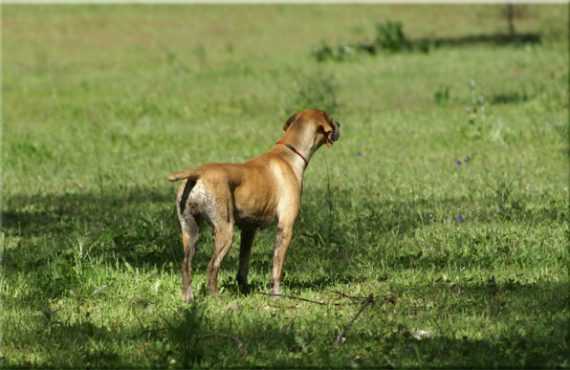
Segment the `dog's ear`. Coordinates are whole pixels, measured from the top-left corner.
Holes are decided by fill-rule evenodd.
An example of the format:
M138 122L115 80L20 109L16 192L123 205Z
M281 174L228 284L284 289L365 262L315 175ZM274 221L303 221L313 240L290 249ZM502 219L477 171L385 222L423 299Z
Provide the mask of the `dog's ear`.
M288 118L283 127L283 131L286 131L289 127L297 118L299 114L297 113L295 113Z
M319 124L321 130L325 136L325 143L329 148L332 144L332 143L338 139L338 130L337 123L325 112L323 112L323 117L324 115L325 120Z
M334 131L328 127L328 129L325 125L321 125L321 129L323 132L325 136L325 144L327 147L331 147L333 142L333 139L332 139Z

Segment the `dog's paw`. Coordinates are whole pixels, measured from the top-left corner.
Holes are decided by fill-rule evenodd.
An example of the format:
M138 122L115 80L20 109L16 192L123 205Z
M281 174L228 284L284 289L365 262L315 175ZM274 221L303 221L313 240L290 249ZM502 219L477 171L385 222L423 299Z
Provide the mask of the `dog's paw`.
M247 295L251 292L251 286L248 284L238 284L238 289L240 294Z
M279 299L281 297L281 293L280 289L276 289L274 288L271 293L271 298L275 300L275 299Z

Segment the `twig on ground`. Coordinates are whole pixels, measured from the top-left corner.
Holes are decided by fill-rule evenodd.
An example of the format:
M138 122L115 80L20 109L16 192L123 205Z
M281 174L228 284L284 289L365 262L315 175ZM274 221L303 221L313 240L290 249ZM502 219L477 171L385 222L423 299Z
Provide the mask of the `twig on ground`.
M346 336L348 332L351 328L354 323L364 310L375 302L373 294L371 294L367 297L366 301L362 302L362 305L360 309L352 319L337 336L335 342L338 345L344 343L346 340Z
M370 297L368 296L354 296L348 295L340 291L334 290L331 291L331 292L339 296L353 300L364 301L368 299Z
M325 302L313 300L308 299L296 296L280 294L274 294L258 292L256 294L273 297L281 297L285 298L298 300L310 303L322 305L330 305L339 306L348 305L352 303L345 303L329 302Z

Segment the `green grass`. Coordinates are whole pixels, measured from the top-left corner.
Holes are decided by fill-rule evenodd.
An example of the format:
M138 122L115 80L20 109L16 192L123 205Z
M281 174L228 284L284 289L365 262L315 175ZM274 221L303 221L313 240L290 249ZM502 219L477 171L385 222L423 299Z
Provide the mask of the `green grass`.
M401 21L408 38L462 37L503 33L508 29L499 5L407 6L400 5L268 6L130 6L116 5L2 6L2 63L3 93L1 338L0 367L206 367L210 366L459 367L569 367L568 219L568 10L566 5L527 5L515 22L517 31L542 34L542 43L498 46L484 43L435 49L428 53L362 55L343 63L317 63L310 52L322 42L333 44L374 40L375 23L388 20ZM184 306L179 297L179 266L182 256L172 185L165 180L170 171L210 161L241 161L271 148L285 119L302 105L325 104L343 125L342 139L331 149L321 149L308 168L301 212L285 267L284 293L327 304L284 298L273 302L268 296L274 230L261 232L254 245L250 277L254 293L240 296L235 283L238 235L221 271L221 296L214 299L205 293L205 269L211 253L211 237L205 233L194 263L196 303ZM349 325L370 293L375 300ZM335 337L348 326L343 343L335 344Z

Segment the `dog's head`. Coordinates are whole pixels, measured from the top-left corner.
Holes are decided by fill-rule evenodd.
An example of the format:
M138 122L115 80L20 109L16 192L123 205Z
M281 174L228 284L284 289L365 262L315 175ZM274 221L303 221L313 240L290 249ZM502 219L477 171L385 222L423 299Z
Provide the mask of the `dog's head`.
M291 116L285 123L283 130L286 131L294 128L302 130L307 130L314 134L314 147L317 148L323 144L325 144L329 147L340 138L340 123L331 118L326 112L315 109L306 109Z

